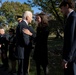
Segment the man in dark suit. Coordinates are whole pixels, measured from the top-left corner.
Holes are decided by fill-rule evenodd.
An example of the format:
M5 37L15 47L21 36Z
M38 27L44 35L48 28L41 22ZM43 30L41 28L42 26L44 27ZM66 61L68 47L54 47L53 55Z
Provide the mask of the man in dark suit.
M64 70L64 75L76 75L75 73L75 69L73 68L76 68L76 64L75 64L74 60L76 60L76 59L72 60L72 58L70 61L71 53L76 49L75 45L76 47L76 42L75 44L76 40L76 14L74 10L73 9L73 3L72 2L62 1L60 5L61 13L62 11L63 15L67 17L67 18L64 31L64 39L63 52L63 59L62 63Z
M25 11L25 13L23 15L22 19L23 19L18 25L16 30L16 34L17 44L16 43L17 47L16 48L17 52L15 53L17 53L18 65L18 75L28 75L28 66L29 58L32 46L31 37L35 37L35 35L33 29L30 28L28 24L31 23L32 19L32 13L29 11ZM22 31L24 30L22 29L27 29L31 32L30 35L30 36Z
M1 58L3 65L2 67L6 68L5 69L6 71L9 67L8 62L7 52L8 48L8 41L6 37L4 28L2 27L0 27L0 44L1 54Z

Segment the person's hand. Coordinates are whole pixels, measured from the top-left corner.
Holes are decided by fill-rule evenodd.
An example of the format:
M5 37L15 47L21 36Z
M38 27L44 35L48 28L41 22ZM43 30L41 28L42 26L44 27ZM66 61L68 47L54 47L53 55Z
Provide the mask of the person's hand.
M63 60L62 63L63 70L65 68L67 68L67 64L69 63Z
M27 29L26 30L24 27L22 31L26 34L32 36L32 33Z
M1 45L0 43L0 47L1 49Z

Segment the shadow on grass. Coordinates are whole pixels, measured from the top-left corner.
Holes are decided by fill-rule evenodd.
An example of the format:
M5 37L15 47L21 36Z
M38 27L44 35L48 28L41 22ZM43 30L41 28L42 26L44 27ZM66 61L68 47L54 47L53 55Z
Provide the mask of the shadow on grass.
M63 43L63 39L58 39L52 38L48 38L48 53L49 67L49 75L63 75L63 70L61 65L62 59L62 51Z
M48 75L63 75L63 70L61 65L61 61L62 61L62 47L63 47L63 39L48 38L48 61L49 61L48 67L49 67L49 74ZM36 67L35 67L35 64L34 61L32 60L32 58L31 58L31 68L30 68L30 75L36 75ZM43 75L43 71L41 75ZM32 53L33 54L33 53ZM31 57L32 57L32 56Z
M63 39L59 39L51 38L49 36L48 41L48 57L49 65L48 63L49 70L49 74L47 75L63 75L63 70L61 65L62 57L62 51L63 43ZM31 62L30 63L31 67L30 65L30 71L29 75L36 75L36 68L34 60L32 59L33 51L32 51L30 59ZM2 71L1 69L0 71L0 75L1 75ZM42 75L43 75L43 70L41 74ZM18 66L19 65L15 66L18 67ZM9 61L9 63L10 63L10 62Z

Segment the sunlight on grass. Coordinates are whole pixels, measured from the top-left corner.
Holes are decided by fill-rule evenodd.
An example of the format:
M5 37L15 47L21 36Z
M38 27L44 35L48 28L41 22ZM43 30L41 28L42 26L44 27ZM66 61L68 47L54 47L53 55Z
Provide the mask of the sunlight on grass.
M47 75L63 75L63 70L61 64L62 57L61 59L62 55L62 51L63 43L63 39L57 39L53 38L55 37L53 34L53 37L49 36L48 41L48 59L49 65L48 63L49 70L49 74ZM33 49L31 54L30 61L30 68L29 75L36 75L36 66L34 61L32 57L33 57L32 54L33 56L33 51L34 51ZM42 69L41 75L45 75L43 73L43 71ZM11 69L11 65L9 60L9 65ZM16 68L18 71L18 62ZM0 59L0 64L2 64L1 60L1 56Z

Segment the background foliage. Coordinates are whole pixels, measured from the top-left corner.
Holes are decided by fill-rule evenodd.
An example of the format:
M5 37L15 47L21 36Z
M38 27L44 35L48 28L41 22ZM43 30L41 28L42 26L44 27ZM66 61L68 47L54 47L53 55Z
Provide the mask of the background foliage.
M4 2L0 8L0 16L1 14L0 19L0 24L8 24L9 27L15 27L17 24L17 17L16 19L17 15L18 15L22 16L23 12L27 10L29 10L33 12L33 11L29 5L25 3L21 4L20 2L16 2L10 1L12 2L7 1L5 2Z

